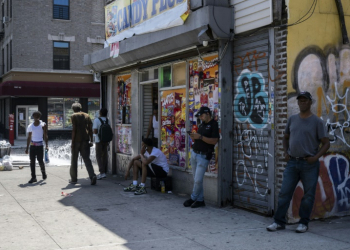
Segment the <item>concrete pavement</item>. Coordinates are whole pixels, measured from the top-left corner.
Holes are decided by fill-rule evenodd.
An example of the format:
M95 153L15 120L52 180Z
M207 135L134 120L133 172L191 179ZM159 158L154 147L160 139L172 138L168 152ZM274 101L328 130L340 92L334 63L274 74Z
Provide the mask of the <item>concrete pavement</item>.
M38 182L34 184L26 184L30 177L30 167L0 172L0 249L14 250L19 249L64 249L119 250L172 249L176 250L187 249L245 249L326 249L330 248L340 250L350 249L350 217L337 218L311 222L309 231L301 235L294 232L297 225L288 225L286 230L271 233L266 231L265 227L272 222L272 218L265 217L242 210L231 208L225 208L221 209L209 204L205 207L194 209L183 207L182 202L189 197L179 194L164 194L147 188L148 194L139 196L123 192L122 188L128 185L131 181L124 181L121 177L114 178L110 176L104 180L98 181L96 186L91 186L85 168L79 168L79 185L68 185L69 173L69 166L47 167L48 179L43 181L37 166ZM61 192L72 194L72 196L61 196Z

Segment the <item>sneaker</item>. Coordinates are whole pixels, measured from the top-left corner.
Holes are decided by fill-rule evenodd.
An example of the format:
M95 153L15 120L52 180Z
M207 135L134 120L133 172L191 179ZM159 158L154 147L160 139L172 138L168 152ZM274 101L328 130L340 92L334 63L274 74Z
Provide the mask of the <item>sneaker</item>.
M37 182L37 179L32 177L28 182L28 183L32 183Z
M139 185L133 185L132 182L129 186L123 189L125 193L126 192L134 192L138 190L140 188Z
M98 174L97 176L97 180L101 180L103 178L103 174Z
M70 178L68 182L71 184L77 184L77 181L72 181Z
M191 208L196 208L200 207L205 206L205 202L203 201L195 201L191 206Z
M43 180L47 179L47 177L46 172L42 172L42 176Z
M102 176L102 178L107 178L106 173L103 173Z
M297 228L296 231L298 233L304 233L308 230L308 226L300 223Z
M134 195L139 195L146 194L147 193L146 188L145 186L141 186L141 187L137 189L134 193Z
M266 226L267 231L271 231L271 232L279 230L281 230L285 229L285 226L284 225L280 225L274 222L275 223L273 223L267 227Z
M91 180L91 185L95 185L96 183L97 178L96 175L92 177Z
M182 204L186 207L190 207L195 201L191 199L187 199L189 200L187 200Z

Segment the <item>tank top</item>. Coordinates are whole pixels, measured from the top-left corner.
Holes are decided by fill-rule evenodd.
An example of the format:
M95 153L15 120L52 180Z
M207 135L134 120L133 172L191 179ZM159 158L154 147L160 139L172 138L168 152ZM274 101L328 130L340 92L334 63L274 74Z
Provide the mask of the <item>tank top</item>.
M159 130L158 131L159 127L159 123L156 119L156 116L153 116L153 121L152 121L154 132L154 138L158 138Z
M41 120L38 126L33 125L35 124L33 123L28 126L28 132L32 132L32 138L31 138L33 142L42 142L43 140L43 126L46 124L43 122Z

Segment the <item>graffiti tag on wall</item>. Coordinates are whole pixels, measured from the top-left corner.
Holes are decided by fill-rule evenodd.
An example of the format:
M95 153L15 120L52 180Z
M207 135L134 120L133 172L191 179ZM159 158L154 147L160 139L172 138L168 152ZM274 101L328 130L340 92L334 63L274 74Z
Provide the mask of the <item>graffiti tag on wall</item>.
M268 113L268 94L265 90L265 81L262 74L255 72L253 73L245 69L241 73L237 80L236 85L237 93L234 99L234 107L235 117L237 121L243 123L248 122L254 128L263 128L267 125Z
M348 158L340 154L331 154L324 157L320 158L320 172L316 192L315 201L312 213L311 218L322 218L328 215L349 210L350 208L350 187L349 164ZM292 204L292 214L295 219L299 218L299 210L301 199L304 193L302 184L299 182L294 194Z

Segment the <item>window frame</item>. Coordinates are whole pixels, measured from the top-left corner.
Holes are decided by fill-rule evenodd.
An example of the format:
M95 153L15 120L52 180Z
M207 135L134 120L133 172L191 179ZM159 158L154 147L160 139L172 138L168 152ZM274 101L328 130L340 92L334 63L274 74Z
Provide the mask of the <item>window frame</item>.
M70 42L60 41L53 41L53 69L56 70L70 70L71 66L70 68ZM55 68L55 56L54 52L55 48L59 48L60 47L55 47L55 43L57 42L61 43L65 43L68 44L68 68L63 68L65 69L59 68ZM62 49L64 49L63 47Z
M52 0L53 6L52 11L53 19L62 20L70 20L70 0L66 0L68 1L68 5L65 5L55 4L55 0ZM67 18L61 17L58 15L59 16L55 16L55 7L60 8L58 9L63 8L67 8L68 10L68 14Z

